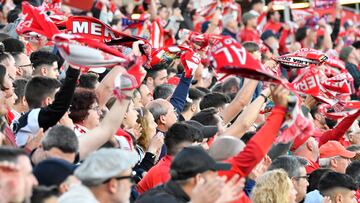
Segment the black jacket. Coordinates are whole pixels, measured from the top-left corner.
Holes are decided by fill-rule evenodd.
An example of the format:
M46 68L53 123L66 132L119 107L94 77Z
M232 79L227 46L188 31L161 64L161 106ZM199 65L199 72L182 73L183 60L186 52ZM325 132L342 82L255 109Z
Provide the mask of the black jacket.
M170 180L170 181L164 184L150 190L146 192L138 198L135 202L136 203L186 203L190 201L190 197L183 191L179 184L175 182Z

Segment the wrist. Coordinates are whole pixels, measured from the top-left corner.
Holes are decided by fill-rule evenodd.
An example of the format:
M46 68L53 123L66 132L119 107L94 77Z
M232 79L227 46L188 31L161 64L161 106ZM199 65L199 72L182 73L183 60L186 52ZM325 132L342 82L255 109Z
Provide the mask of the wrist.
M261 93L260 96L264 98L264 103L267 103L268 99L268 96L264 95L266 94Z

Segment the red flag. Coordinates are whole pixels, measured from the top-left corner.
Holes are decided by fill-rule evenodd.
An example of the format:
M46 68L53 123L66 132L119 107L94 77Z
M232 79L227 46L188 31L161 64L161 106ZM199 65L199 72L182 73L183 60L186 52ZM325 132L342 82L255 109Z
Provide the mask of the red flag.
M274 59L285 67L290 68L304 68L314 64L314 65L318 65L322 63L327 60L328 57L322 52L312 49L307 48L303 48L293 53L287 54L277 57L279 58Z
M233 74L239 75L243 77L250 78L263 81L268 81L277 83L281 83L282 79L280 78L271 71L265 68L260 62L256 60L235 40L229 37L224 37L213 45L210 50L211 58L211 63L212 65L218 73Z

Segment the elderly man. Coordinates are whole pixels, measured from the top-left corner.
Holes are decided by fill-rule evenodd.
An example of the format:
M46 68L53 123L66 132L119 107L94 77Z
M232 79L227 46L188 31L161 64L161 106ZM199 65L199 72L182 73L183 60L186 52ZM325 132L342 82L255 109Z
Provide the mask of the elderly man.
M70 203L77 202L96 203L104 202L111 203L129 203L133 175L132 168L137 162L137 155L135 152L116 149L106 149L104 148L91 154L75 171L74 175L83 183L70 188L70 190L62 195L59 200L60 203Z
M321 167L328 168L336 172L345 174L346 169L349 164L352 163L350 159L354 157L356 154L356 152L352 152L345 149L345 147L338 142L336 141L330 141L320 147L320 156L319 163Z

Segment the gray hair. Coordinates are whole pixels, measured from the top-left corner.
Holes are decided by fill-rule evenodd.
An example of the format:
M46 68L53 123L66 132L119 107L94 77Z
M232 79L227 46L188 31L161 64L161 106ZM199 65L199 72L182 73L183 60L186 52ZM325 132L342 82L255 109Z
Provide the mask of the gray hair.
M169 103L166 100L162 99L158 99L151 101L147 104L146 109L148 109L152 114L154 118L155 122L157 122L161 115L165 115L168 111L168 109L166 105L164 104Z
M282 169L286 171L289 177L289 178L296 177L300 176L300 169L301 167L305 167L307 164L307 160L303 158L297 156L285 155L279 157L273 161L268 170L270 171L276 169Z
M65 126L60 125L56 125L49 130L46 135L42 140L42 145L44 149L45 150L49 150L52 148L57 148L63 152L66 153L74 153L78 152L79 148L79 142L77 137L74 131L71 129Z
M341 158L340 156L332 156L334 157L320 158L319 161L319 165L323 168L330 168L331 160Z

